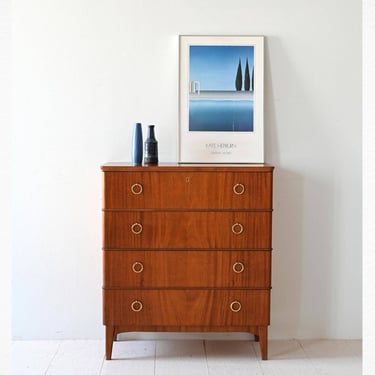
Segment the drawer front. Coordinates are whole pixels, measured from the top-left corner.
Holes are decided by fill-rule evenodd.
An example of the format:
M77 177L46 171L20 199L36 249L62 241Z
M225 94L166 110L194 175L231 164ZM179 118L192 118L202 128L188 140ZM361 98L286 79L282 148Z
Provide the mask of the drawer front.
M167 251L163 250L157 251L110 251L103 251L104 277L104 287L127 288L156 287L154 288L171 287L191 288L198 287L228 287L266 288L271 286L271 251Z
M129 325L142 326L146 325L173 326L236 326L269 325L270 292L266 290L174 290L104 290L103 295L104 313L103 317L105 325Z
M104 208L153 209L193 208L210 209L272 209L272 172L253 172L249 173L239 172L190 172L104 172Z
M103 213L104 219L104 226L103 249L124 249L157 248L161 249L170 248L180 249L184 248L197 249L213 248L230 249L271 249L271 212L165 212L161 211L153 212L140 211L136 212L116 211L106 211Z

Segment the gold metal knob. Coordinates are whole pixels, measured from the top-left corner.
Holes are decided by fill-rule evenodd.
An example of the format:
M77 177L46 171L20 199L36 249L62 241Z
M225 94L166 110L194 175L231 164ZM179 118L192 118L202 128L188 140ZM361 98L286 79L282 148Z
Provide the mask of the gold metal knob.
M142 233L143 229L143 228L142 224L136 222L131 225L131 229L132 233L137 235L141 233Z
M240 302L238 301L233 301L230 305L230 307L231 311L235 312L239 312L241 310L242 306Z
M143 190L143 186L142 185L138 183L134 183L131 187L131 192L135 195L137 195L142 194Z
M241 262L235 262L232 267L234 272L237 273L241 273L243 272L245 268L243 263Z
M242 195L245 191L245 187L242 183L238 183L233 186L233 192L237 195Z
M131 303L131 307L132 311L136 312L140 312L143 308L143 305L141 301L136 300Z
M232 232L236 235L238 235L242 233L244 229L242 224L238 223L236 223L232 225Z
M143 272L144 268L143 264L140 262L134 262L132 266L132 268L133 272L138 273L139 273Z

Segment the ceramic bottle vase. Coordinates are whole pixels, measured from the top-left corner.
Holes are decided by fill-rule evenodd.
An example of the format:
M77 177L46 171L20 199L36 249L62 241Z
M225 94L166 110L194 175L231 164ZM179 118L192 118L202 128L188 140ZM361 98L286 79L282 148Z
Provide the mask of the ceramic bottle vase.
M133 134L132 149L132 153L131 157L133 166L138 166L142 165L143 153L143 143L142 128L141 123L137 123L134 125Z
M155 137L155 134L154 125L149 125L148 128L148 135L145 141L144 146L144 164L147 165L157 165L158 163L158 143Z

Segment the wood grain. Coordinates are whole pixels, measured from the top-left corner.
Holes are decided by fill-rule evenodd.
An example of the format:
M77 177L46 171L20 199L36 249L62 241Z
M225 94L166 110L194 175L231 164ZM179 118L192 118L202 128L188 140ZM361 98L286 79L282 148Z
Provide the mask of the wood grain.
M271 288L271 251L265 251L183 251L163 250L157 251L153 250L113 251L103 251L104 278L103 286L107 288L138 288L142 287L167 288L203 288L207 287L236 288Z
M216 326L249 326L253 325L264 326L269 324L270 291L266 290L248 290L238 289L216 290L153 290L149 289L129 290L109 290L103 289L104 302L104 325L133 325L141 327L145 325L178 326L192 326L199 325L208 326L212 328ZM132 311L131 305L133 301L140 301L143 307L139 312ZM241 305L240 312L234 312L229 308L233 301L239 301Z
M179 208L192 209L196 208L203 209L272 209L272 172L263 173L257 172L250 173L238 172L227 172L223 173L211 172L194 172L183 170L179 172L107 172L104 176L104 183L106 188L104 194L104 209L114 208L131 209L170 209ZM140 194L134 194L131 187L138 183L136 192Z
M236 249L271 249L271 212L257 212L235 211L221 212L205 211L201 212L177 211L133 211L129 212L119 211L105 211L103 215L104 224L103 249L119 248L117 249L151 248L159 249L166 248L183 249L187 248L192 249L212 248L221 249L229 248ZM132 233L131 226L135 223L140 223L143 231L139 234ZM243 232L239 234L234 234L231 227L237 223L243 225Z
M102 165L103 177L103 322L106 327L106 358L111 359L113 342L118 333L128 331L249 332L254 334L260 345L262 358L267 359L267 328L270 322L271 258L272 250L272 199L273 167L262 165L179 165L173 164L148 167L134 167L121 163Z

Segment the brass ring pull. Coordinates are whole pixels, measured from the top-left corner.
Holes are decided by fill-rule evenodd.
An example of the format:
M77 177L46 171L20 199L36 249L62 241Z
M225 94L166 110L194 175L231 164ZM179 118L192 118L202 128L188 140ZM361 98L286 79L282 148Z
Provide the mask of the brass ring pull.
M140 312L143 308L143 305L141 301L136 300L131 303L131 307L132 311L136 312Z
M233 186L233 192L237 195L242 195L245 191L245 187L242 183L238 183Z
M143 186L142 185L138 183L134 183L131 187L131 192L135 195L137 195L142 194L143 190Z
M241 310L242 306L240 302L238 301L233 301L230 305L230 307L231 311L235 312L239 312Z
M232 225L232 232L237 235L241 234L242 233L244 229L242 224L238 223L236 223Z
M235 262L232 267L234 272L237 273L241 273L243 272L245 268L243 263L241 262Z
M136 222L131 225L131 229L132 233L137 235L141 233L142 233L143 229L143 228L142 224Z
M137 261L133 263L132 268L133 272L136 273L142 273L144 269L144 267L142 263Z

